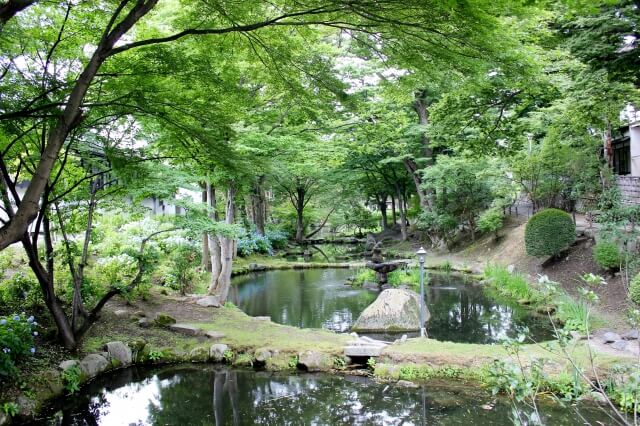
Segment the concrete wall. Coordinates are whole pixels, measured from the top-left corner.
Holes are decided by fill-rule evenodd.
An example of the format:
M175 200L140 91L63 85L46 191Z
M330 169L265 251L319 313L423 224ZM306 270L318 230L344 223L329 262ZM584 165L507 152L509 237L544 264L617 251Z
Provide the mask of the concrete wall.
M640 176L640 121L637 121L629 125L630 143L631 169L631 176Z

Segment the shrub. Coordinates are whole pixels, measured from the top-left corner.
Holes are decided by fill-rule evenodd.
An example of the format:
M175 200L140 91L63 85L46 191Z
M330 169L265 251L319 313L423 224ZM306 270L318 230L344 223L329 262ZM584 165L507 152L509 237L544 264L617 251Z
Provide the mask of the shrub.
M495 233L495 236L498 237L498 231L502 228L503 224L504 217L503 213L500 208L494 207L484 211L479 217L477 225L478 230L483 233Z
M393 288L397 287L401 285L407 285L413 287L419 287L420 283L420 272L418 268L413 268L409 269L399 269L392 272L388 274L388 282ZM425 272L425 285L427 282L427 276Z
M501 295L517 300L537 301L542 298L541 294L530 286L525 277L517 273L511 273L504 267L496 265L488 265L484 271L484 275L488 280L491 287Z
M637 274L631 281L629 287L629 296L632 301L637 304L640 305L640 274Z
M42 304L41 290L35 277L31 271L18 271L10 278L0 283L0 304L3 308L18 309L32 308Z
M373 282L376 278L375 273L372 269L363 268L358 270L357 270L352 282L352 286L357 287L361 287L365 281Z
M564 296L559 300L558 307L558 311L556 315L559 320L564 323L564 327L566 330L577 331L584 333L591 328L589 310L587 304L583 301L577 301L568 296Z
M33 317L25 318L24 315L13 315L15 316L0 317L0 381L9 378L14 377L17 371L16 363L25 357L35 352L33 337L38 332L32 331L37 325Z
M266 236L262 236L254 232L249 233L238 239L238 254L243 257L245 257L255 253L264 254L272 254L272 248L270 240Z
M575 241L575 225L570 215L561 210L549 208L541 211L533 215L528 222L525 229L525 245L527 254L538 257L547 256L554 256L567 247Z
M611 270L620 267L620 251L618 247L615 243L608 241L603 241L598 243L597 243L593 250L593 257L595 261L600 267L604 269Z

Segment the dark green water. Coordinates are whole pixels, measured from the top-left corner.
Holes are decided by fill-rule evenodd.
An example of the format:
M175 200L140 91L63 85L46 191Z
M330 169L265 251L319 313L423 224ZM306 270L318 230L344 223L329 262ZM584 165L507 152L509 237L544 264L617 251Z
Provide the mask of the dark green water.
M363 310L376 299L378 292L343 285L355 271L346 269L310 269L306 270L293 270L271 271L236 277L231 292L231 300L250 316L270 316L273 322L305 328L323 328L339 332L347 332ZM548 319L533 317L525 308L496 301L487 296L481 287L465 283L461 277L453 275L430 274L425 296L431 317L427 325L429 337L445 341L476 343L493 343L501 341L505 337L515 337L527 326L531 338L539 342L554 338ZM386 339L398 337L377 335Z
M85 425L321 425L512 425L510 403L498 399L492 409L483 408L484 404L494 403L494 398L484 391L459 384L435 384L416 389L401 388L393 384L379 384L362 377L346 377L312 374L290 375L229 369L224 367L184 365L147 369L129 368L101 378L84 387L81 394L59 402L38 424ZM540 409L545 425L583 425L573 408L541 403ZM583 407L579 411L593 424L608 424L606 414L594 407Z

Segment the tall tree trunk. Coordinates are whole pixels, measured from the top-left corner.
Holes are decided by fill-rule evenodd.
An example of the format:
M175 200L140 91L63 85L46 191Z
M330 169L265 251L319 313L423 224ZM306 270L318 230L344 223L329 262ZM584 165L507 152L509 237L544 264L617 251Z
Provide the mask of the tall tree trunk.
M232 267L236 240L222 236L218 237L220 252L219 251L220 271L214 286L212 273L212 284L209 289L209 293L217 295L221 303L225 302L228 296L231 280ZM225 211L225 223L232 224L235 222L235 198L236 192L235 183L231 183L228 188L227 193Z
M395 226L397 222L396 205L394 196L391 196L391 203L392 215L393 225L395 228Z
M400 216L400 223L402 240L406 242L408 235L407 229L406 212L404 206L403 195L398 186L396 189L398 200L398 205Z
M253 222L256 228L256 232L263 237L265 233L266 200L264 188L264 184L266 177L265 175L260 175L254 184L251 195L253 211Z
M218 285L218 281L222 267L221 262L221 252L220 241L217 235L208 234L208 245L210 253L211 275L211 279L208 291L209 294L214 294ZM218 219L216 210L217 204L215 189L209 182L206 186L207 192L207 200L211 210L209 214L210 218L217 221Z
M387 206L387 198L388 198L386 194L381 194L383 195L376 195L376 199L378 207L381 213L381 221L380 225L383 231L388 229Z
M415 160L407 157L403 162L406 169L410 174L420 201L420 205L423 210L427 210L431 208L427 189L423 188L422 177L419 172L418 166ZM429 103L427 90L421 90L416 93L413 108L418 116L418 121L421 126L425 126L429 124L429 116L428 111ZM422 148L422 155L425 159L425 166L427 167L433 164L433 153L427 133L423 131L421 134Z
M202 269L211 272L212 268L209 245L209 237L207 233L203 233L202 240L202 260L201 265ZM204 204L208 202L208 198L207 183L201 183L201 190L202 188L201 196L201 200Z
M299 187L295 190L297 191L296 208L297 217L296 218L296 242L301 244L304 240L304 226L303 215L305 203L304 202L306 194L305 188Z

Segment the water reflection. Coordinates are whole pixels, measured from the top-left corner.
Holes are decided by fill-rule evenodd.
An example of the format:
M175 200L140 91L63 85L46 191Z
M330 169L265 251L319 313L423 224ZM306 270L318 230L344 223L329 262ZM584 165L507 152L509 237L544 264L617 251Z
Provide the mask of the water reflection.
M436 384L418 389L407 389L385 384L378 384L362 377L342 377L326 375L287 375L239 370L209 366L171 366L150 370L128 369L91 383L81 395L65 401L53 409L58 414L39 421L42 424L81 425L121 425L142 424L165 425L241 425L250 424L291 425L421 425L461 424L512 425L510 404L498 399L493 409L487 410L481 407L494 399L482 390L468 387ZM553 418L553 425L574 425L579 420L573 411L564 407L543 404L542 412L545 419ZM593 422L606 419L605 415L594 409L583 409L582 413Z
M343 284L354 272L346 269L317 269L305 270L272 271L235 278L230 299L245 312L253 316L269 316L274 322L305 328L323 328L339 332L347 332L359 315L377 297L377 293L364 289L354 289ZM535 318L523 307L498 302L488 297L481 288L464 282L460 276L431 274L426 293L426 299L431 315L427 328L430 337L440 340L474 343L491 343L498 342L505 337L514 337L525 327L529 328L531 337L538 341L550 340L554 336L547 318ZM385 339L396 339L397 335L370 334L374 337Z

